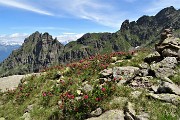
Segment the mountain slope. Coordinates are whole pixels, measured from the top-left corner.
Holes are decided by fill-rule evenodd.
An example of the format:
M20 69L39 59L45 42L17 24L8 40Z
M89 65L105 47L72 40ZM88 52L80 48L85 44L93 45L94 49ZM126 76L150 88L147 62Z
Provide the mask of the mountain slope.
M58 40L52 38L48 33L40 34L39 32L35 32L27 38L25 40L22 46L17 50L13 51L9 57L1 63L0 68L0 73L4 74L2 75L17 74L22 74L32 72L36 72L45 67L48 67L54 64L58 64L58 55L60 55L63 50L63 45L57 41Z
M47 33L41 34L38 32L33 33L32 35L25 39L24 43L19 50L13 51L11 55L4 61L0 65L0 76L5 76L13 74L22 74L41 71L41 69L49 67L58 64L65 64L77 60L98 54L109 53L119 51L126 51L131 50L135 47L140 46L150 46L156 43L160 38L160 34L164 28L173 27L175 36L180 36L180 10L176 10L175 8L171 6L162 10L154 16L143 16L136 21L129 22L129 20L125 20L122 24L121 29L114 33L88 33L84 35L76 41L70 42L64 46L55 39L51 38L53 37Z
M171 27L173 28L175 32L174 33L178 38L180 34L179 32L180 26L180 10L176 10L175 8L171 6L172 7L165 8L158 13L154 16L145 16L145 15L141 17L136 21L129 22L129 20L125 20L122 24L121 28L117 33L121 36L133 46L139 46L142 44L150 44L155 43L160 36L160 32L161 33L163 29Z

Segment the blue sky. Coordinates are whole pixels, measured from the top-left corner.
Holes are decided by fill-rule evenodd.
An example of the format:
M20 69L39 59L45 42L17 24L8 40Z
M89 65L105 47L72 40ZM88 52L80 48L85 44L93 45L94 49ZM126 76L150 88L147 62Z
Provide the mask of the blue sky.
M85 33L90 32L114 32L120 29L121 24L125 19L129 19L131 21L136 20L143 15L154 15L162 9L166 7L173 6L179 10L180 0L0 0L0 43L16 43L21 44L25 37L36 31L43 32L48 32L55 37L57 37L60 42L63 42L69 40L74 40L80 37Z

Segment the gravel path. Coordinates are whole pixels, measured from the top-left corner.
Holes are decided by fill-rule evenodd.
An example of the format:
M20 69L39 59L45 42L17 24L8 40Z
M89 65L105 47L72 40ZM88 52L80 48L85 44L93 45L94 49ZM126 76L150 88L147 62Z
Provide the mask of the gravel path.
M6 90L8 89L12 89L18 87L18 85L20 81L24 76L25 75L15 75L11 76L0 78L0 88L2 92L8 91Z

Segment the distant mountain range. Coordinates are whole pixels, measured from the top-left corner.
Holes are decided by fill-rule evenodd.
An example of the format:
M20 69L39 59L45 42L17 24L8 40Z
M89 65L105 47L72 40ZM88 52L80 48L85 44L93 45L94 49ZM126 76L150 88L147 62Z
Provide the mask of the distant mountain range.
M19 48L20 46L21 45L14 44L12 45L0 44L0 62L1 62L7 58L12 52L14 50Z
M101 54L108 53L116 51L127 51L132 49L138 46L144 46L142 47L150 46L154 44L159 41L160 35L163 29L171 27L174 29L175 36L180 37L180 10L176 10L173 6L165 8L158 13L154 16L142 16L136 21L129 22L129 20L125 20L122 24L120 30L114 33L88 33L84 35L76 41L69 42L68 44L64 45L47 33L42 34L38 32L34 33L27 38L25 40L22 46L18 49L12 52L10 56L0 64L0 76L5 76L13 74L23 74L33 72L37 72L42 69L55 65L60 64L64 64L87 57L97 54Z

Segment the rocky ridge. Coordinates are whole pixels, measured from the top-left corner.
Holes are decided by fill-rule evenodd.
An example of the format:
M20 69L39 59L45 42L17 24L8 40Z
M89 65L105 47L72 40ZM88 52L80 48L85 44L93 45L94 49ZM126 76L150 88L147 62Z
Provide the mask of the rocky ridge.
M84 35L76 41L71 42L64 46L60 43L59 43L57 39L53 39L52 36L47 33L42 34L38 32L34 33L24 40L24 44L17 50L13 51L11 55L5 60L0 64L0 76L6 76L16 74L24 74L28 73L37 72L45 68L56 65L61 64L65 64L85 58L93 55L100 54L109 53L119 51L127 51L132 49L138 46L142 46L151 45L156 43L158 38L160 38L160 34L163 29L171 26L174 30L174 36L180 36L178 31L180 27L180 11L171 6L162 10L154 16L143 16L136 21L129 22L129 20L125 20L122 24L120 30L114 33L88 33ZM163 55L167 54L170 50L166 48L163 52ZM171 54L175 54L173 53L177 51L175 49L171 50ZM174 44L172 42L171 46Z
M174 46L170 45L172 44L176 45L176 50L180 45L177 43L180 39L173 36L171 31L171 29L165 29L161 35L160 42L156 45L154 53L150 54L138 65L132 66L134 65L119 65L123 62L132 62L139 53L135 53L131 59L127 59L127 56L113 57L108 58L108 56L104 55L105 59L102 60L102 56L98 56L101 61L91 58L87 61L83 59L77 63L73 63L64 69L59 69L55 73L53 70L38 76L30 76L30 78L22 79L16 91L13 99L6 103L8 94L10 96L14 95L14 93L5 93L0 100L0 108L9 107L8 105L11 101L13 106L15 103L18 107L18 101L20 104L27 104L23 106L20 119L33 119L37 114L37 110L41 109L46 112L46 108L52 111L48 115L48 119L73 119L77 118L79 119L96 120L100 119L111 120L152 120L168 118L169 119L179 119L180 93L179 79L177 85L171 78L171 76L179 75L179 69L180 62L178 54L179 49L174 51L178 53L171 54L171 50L168 54L164 55L162 51L166 49L174 50ZM26 102L29 100L28 96L23 98L24 95L32 95L31 97L35 102ZM12 117L7 114L2 114L2 117L7 118ZM110 61L108 66L104 67L105 63L105 60ZM97 74L98 66L103 67ZM161 115L157 116L158 112L162 112ZM40 94L34 94L39 90ZM88 68L89 64L93 65L89 68ZM22 95L19 99L17 95ZM58 108L58 111L52 112ZM165 107L167 110L164 112ZM100 64L102 61L104 64ZM160 111L156 111L157 108ZM42 113L40 112L40 118ZM51 102L55 101L54 104ZM89 62L92 61L92 64Z

